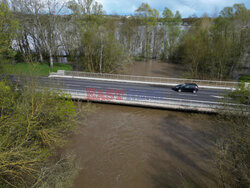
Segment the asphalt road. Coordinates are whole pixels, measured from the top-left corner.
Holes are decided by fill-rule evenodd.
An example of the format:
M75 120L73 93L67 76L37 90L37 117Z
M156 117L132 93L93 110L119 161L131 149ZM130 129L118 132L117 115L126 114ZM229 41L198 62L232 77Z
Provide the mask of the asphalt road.
M173 100L180 99L190 101L194 101L205 104L208 103L218 102L222 100L228 91L224 90L212 89L206 89L200 88L198 93L194 94L190 92L183 92L179 93L173 90L172 91L172 86L160 86L144 84L127 83L106 81L86 80L81 79L65 78L56 78L41 77L37 78L32 78L33 82L37 83L43 87L64 89L86 93L87 88L94 90L102 91L105 93L107 90L120 91L122 90L125 95L134 95L148 98L157 97L161 100Z

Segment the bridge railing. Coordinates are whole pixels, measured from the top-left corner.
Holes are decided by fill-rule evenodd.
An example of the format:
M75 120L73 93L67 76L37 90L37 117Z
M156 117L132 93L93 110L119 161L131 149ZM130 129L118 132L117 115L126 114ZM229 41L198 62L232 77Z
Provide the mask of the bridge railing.
M129 81L142 82L154 83L167 84L174 84L191 83L195 83L199 85L200 86L204 86L232 88L236 88L240 85L239 84L238 82L218 81L208 80L185 79L179 78L175 78L155 77L142 76L126 75L117 74L97 73L84 72L74 71L58 71L57 73L53 73L50 75L69 76L75 77L96 78L100 79L117 80ZM245 86L249 88L250 83L246 83Z

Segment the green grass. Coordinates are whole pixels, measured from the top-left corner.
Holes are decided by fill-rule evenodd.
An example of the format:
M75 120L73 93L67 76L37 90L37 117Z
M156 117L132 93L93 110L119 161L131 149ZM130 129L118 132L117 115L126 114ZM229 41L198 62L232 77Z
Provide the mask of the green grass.
M244 75L240 77L239 80L241 82L250 82L250 75Z
M48 64L32 63L18 63L16 64L3 64L0 70L1 70L1 73L10 74L24 75L43 76L48 76L50 72L57 72L57 70L72 70L72 66L71 65L56 63L54 63L54 65L53 69L50 70L50 68Z

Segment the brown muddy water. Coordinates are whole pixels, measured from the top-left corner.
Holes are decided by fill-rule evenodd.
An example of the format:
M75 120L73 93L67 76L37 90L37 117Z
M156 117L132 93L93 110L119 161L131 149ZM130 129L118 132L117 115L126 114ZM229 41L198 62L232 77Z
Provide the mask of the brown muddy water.
M182 77L182 78L186 76L186 72L187 72L186 68L182 65L178 64L172 64L160 61L154 60L150 60L146 62L140 61L136 61L124 67L123 70L117 72L124 74L135 75L146 76L159 77L163 77L178 78Z
M214 153L214 143L216 133L214 117L206 115L153 109L101 104L95 104L97 108L94 113L88 115L87 120L82 124L79 134L74 137L72 147L74 151L81 160L80 164L82 168L78 177L75 182L75 188L143 188L166 187L216 187L217 183L217 172L215 168L212 156Z

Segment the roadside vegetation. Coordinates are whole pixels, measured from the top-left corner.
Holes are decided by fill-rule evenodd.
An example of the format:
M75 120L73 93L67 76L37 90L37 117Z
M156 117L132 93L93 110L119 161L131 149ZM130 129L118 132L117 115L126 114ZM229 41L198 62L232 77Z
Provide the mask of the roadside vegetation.
M63 93L58 94L57 92L49 91L38 92L35 88L31 87L17 90L16 86L6 81L0 81L0 187L62 187L69 184L77 173L79 168L75 162L74 155L68 154L61 155L56 153L56 149L64 146L67 142L67 135L73 132L76 126L76 108L73 102L70 98L66 100Z
M237 105L233 109L225 106L223 109L219 109L220 112L218 116L219 134L217 142L215 161L218 171L219 177L221 181L221 187L249 187L250 183L249 168L250 170L250 153L249 149L250 141L249 135L250 131L250 120L249 116L250 106L250 88L245 88L243 87L240 89L229 93L229 95Z
M250 83L250 75L244 75L240 77L239 80L241 82L246 82Z
M72 70L72 66L67 64L56 63L55 62L53 67L51 70L49 64L33 63L20 63L12 64L8 63L4 64L3 63L1 70L0 68L0 73L5 74L21 75L36 76L48 76L50 72L57 72L57 70L67 70L71 71Z

